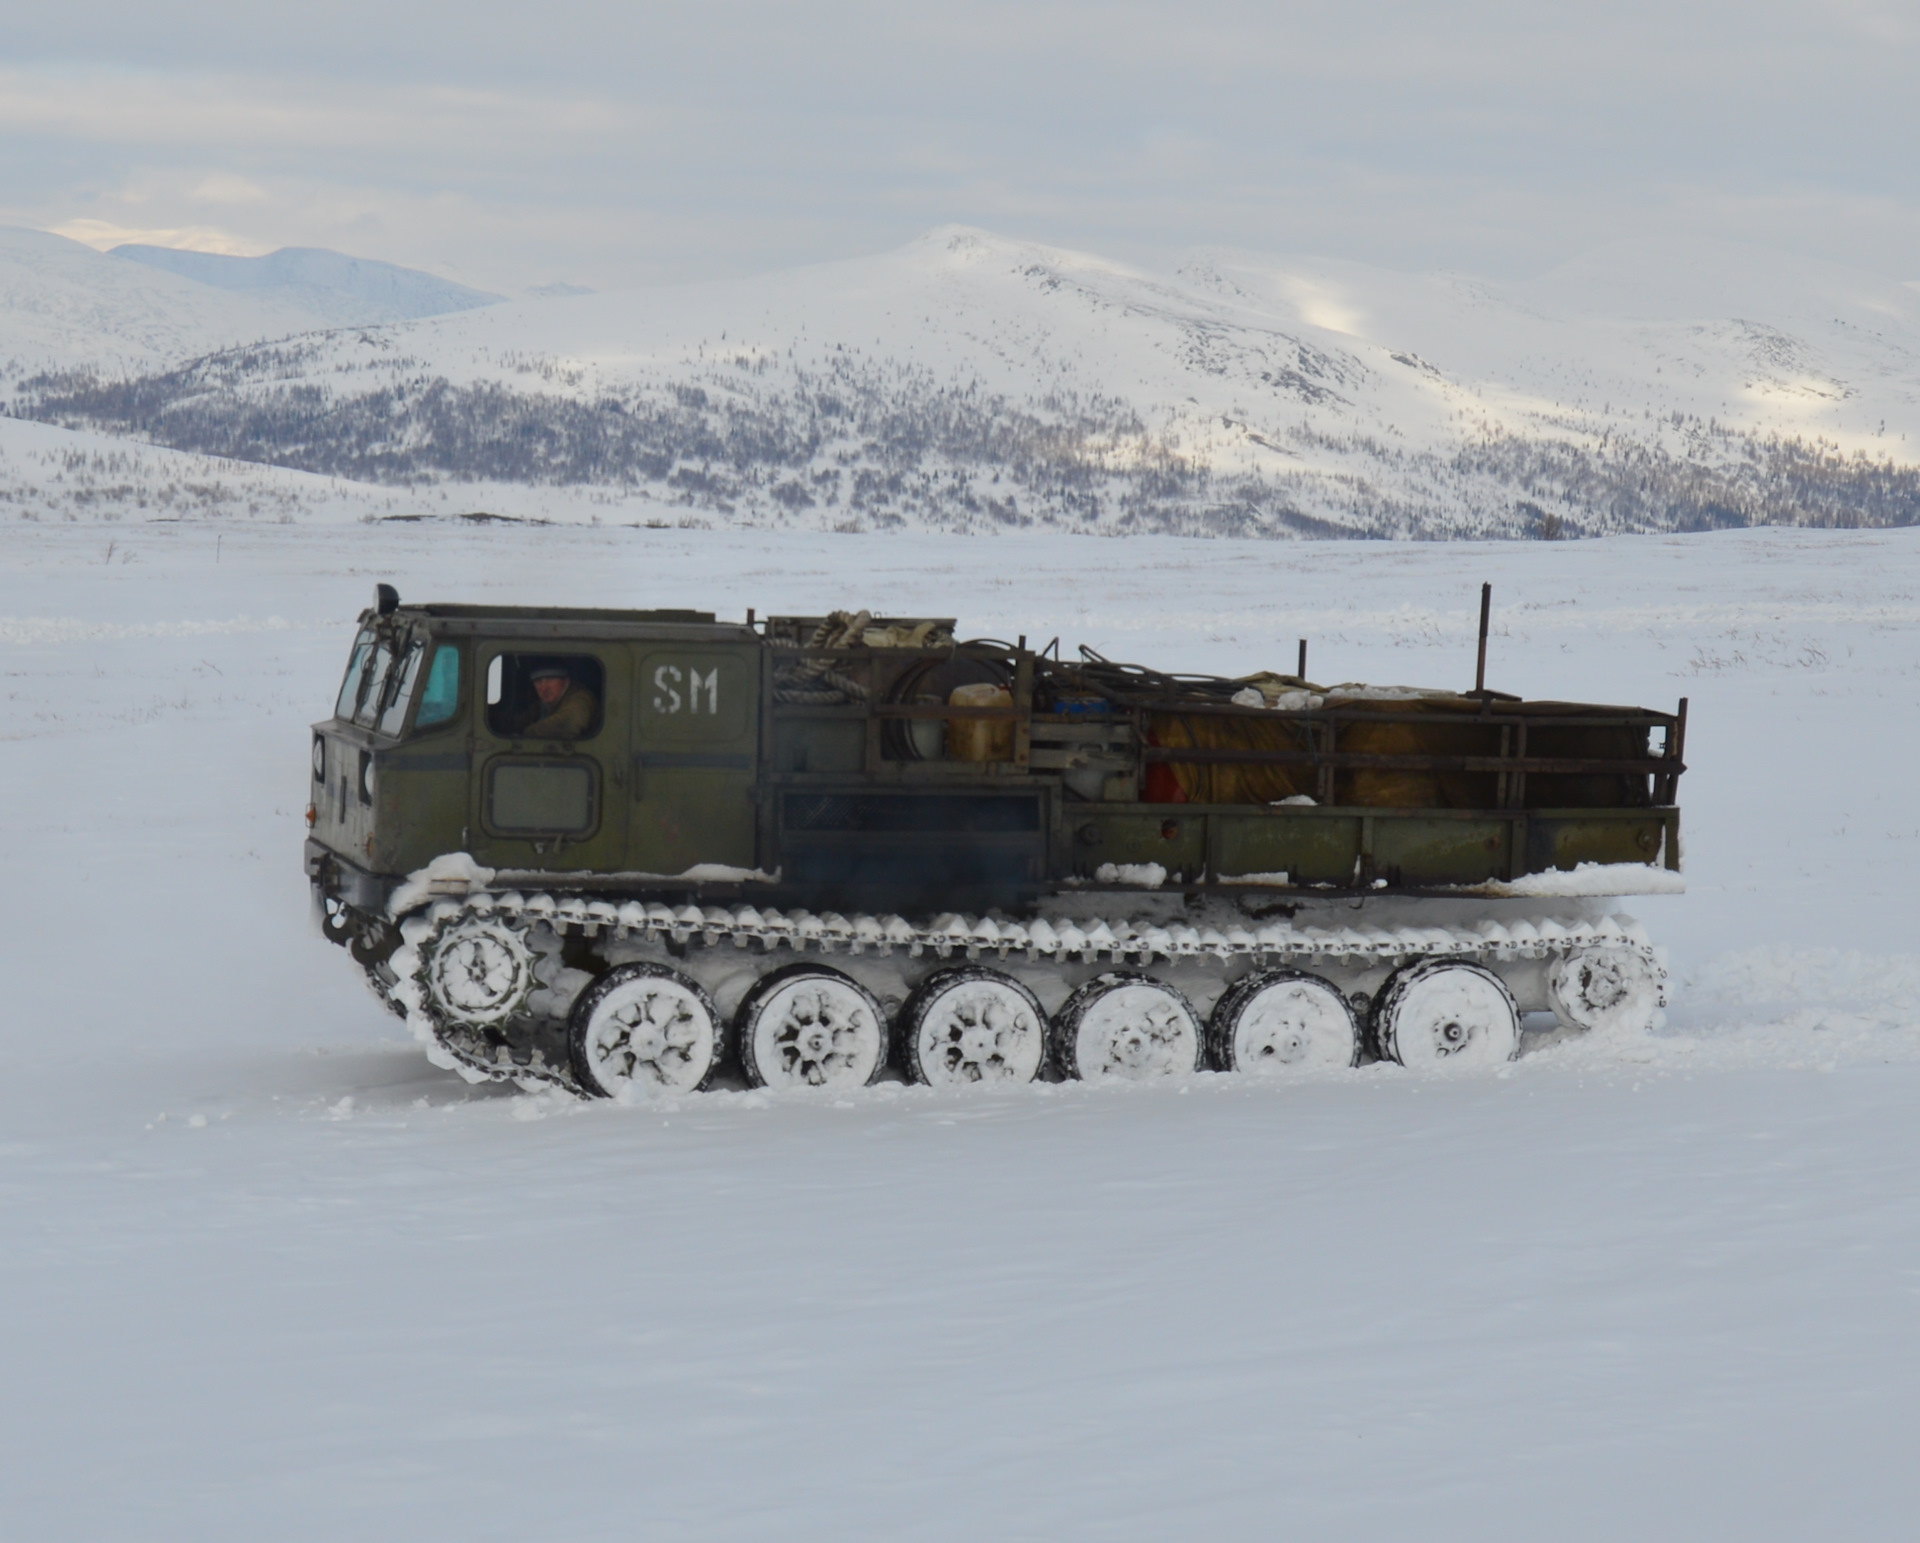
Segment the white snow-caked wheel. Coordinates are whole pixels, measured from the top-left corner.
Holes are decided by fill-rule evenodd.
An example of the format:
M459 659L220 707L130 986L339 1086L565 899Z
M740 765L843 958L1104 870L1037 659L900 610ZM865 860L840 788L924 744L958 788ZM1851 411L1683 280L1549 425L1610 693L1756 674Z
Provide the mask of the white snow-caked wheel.
M1163 982L1138 974L1111 971L1079 987L1062 1007L1053 1024L1055 1062L1064 1073L1092 1082L1109 1077L1139 1081L1194 1072L1199 1066L1203 1038L1197 1014L1182 993Z
M736 1022L743 1071L751 1085L773 1088L851 1089L872 1083L884 1067L888 1042L886 1013L872 994L848 976L823 966L797 963L760 980L741 1004Z
M724 1052L723 1020L709 995L698 983L665 965L637 962L615 967L590 985L575 1003L570 1020L570 1053L576 1078L588 1091L612 1097L631 1087L643 1092L684 1093L706 1087Z
M1044 1059L1046 1013L1030 990L1008 974L976 966L964 966L938 972L912 995L900 1019L906 1069L914 1080L937 1087L964 1087L982 1083L1025 1083L1034 1080Z
M1656 964L1642 951L1633 947L1604 945L1579 949L1553 960L1548 972L1548 1000L1557 1020L1567 1028L1590 1031L1650 1032L1655 1026L1663 1003L1662 977Z
M1428 958L1403 967L1388 981L1375 1006L1374 1030L1381 1055L1414 1069L1464 1070L1502 1064L1518 1054L1521 1021L1515 1000L1506 985L1491 970L1462 959Z
M1320 977L1291 969L1252 973L1234 984L1218 1001L1208 1024L1212 1064L1219 1070L1264 1075L1286 1075L1305 1071L1345 1068L1357 1065L1361 1047L1360 1026L1350 1005L1337 987Z
M524 935L502 920L470 916L454 923L435 941L427 967L427 986L434 1002L447 1019L470 1027L486 1027L501 1023L521 1008L535 985L535 954Z

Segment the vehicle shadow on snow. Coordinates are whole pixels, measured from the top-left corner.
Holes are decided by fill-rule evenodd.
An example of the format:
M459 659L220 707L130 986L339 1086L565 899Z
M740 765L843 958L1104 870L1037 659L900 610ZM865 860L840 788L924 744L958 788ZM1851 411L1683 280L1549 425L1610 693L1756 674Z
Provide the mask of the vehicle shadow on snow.
M455 1073L433 1066L415 1044L397 1042L374 1047L312 1047L293 1057L276 1059L273 1079L283 1097L295 1098L304 1107L336 1119L358 1114L394 1113L423 1107L496 1106L531 1097L536 1099L567 1098L553 1090L525 1090L509 1081L468 1084ZM1526 1014L1518 1059L1526 1059L1561 1045L1581 1041L1585 1036L1560 1024L1550 1013ZM888 1068L871 1088L843 1091L839 1098L878 1094L881 1099L920 1095L944 1104L953 1101L911 1083L896 1069ZM709 1094L733 1095L715 1102L731 1102L741 1097L787 1101L788 1096L755 1091L734 1067L725 1067L714 1078L705 1094L679 1095L697 1101ZM624 1100L580 1099L583 1107L650 1104L647 1098ZM1368 1059L1361 1069L1400 1070L1390 1064ZM1064 1091L1076 1084L1048 1082L1048 1088Z

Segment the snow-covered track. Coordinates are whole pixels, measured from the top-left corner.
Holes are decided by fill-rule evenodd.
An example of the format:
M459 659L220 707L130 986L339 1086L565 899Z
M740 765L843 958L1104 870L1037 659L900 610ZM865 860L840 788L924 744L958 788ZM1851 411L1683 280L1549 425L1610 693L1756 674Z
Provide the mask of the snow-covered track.
M569 1065L517 1058L485 1033L543 988L533 937L598 939L665 945L678 957L694 950L748 950L765 972L803 956L904 956L909 959L1108 965L1142 970L1191 962L1234 968L1397 967L1428 959L1458 960L1492 969L1522 961L1550 961L1550 976L1570 993L1594 976L1609 977L1590 963L1611 961L1649 983L1664 1006L1665 958L1631 918L1483 920L1467 927L1298 926L1287 920L1222 926L1174 924L1121 917L1006 919L950 913L920 923L901 916L612 900L564 893L479 890L460 898L428 899L400 920L401 945L387 964L394 980L382 988L436 1062L471 1080L509 1080L581 1090ZM436 978L433 967L455 945L484 955L496 978L480 988L481 1007L448 990L446 969ZM549 1009L563 1015L572 997L547 983Z

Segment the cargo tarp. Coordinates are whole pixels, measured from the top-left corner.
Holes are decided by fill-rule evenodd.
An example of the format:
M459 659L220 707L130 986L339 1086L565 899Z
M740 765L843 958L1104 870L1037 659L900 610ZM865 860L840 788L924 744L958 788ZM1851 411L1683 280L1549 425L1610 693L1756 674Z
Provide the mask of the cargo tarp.
M1472 697L1439 693L1408 695L1333 687L1324 692L1324 706L1394 715L1390 721L1345 722L1338 729L1335 748L1340 752L1387 756L1496 757L1516 750L1517 727L1468 721L1483 714L1482 704ZM1148 801L1267 805L1302 795L1318 797L1318 770L1311 764L1174 763L1152 765L1146 790ZM1499 806L1498 772L1342 766L1335 775L1333 804L1350 807L1489 809ZM1305 719L1156 712L1149 717L1149 743L1168 749L1304 751L1312 747ZM1644 807L1650 800L1645 774L1587 773L1532 773L1525 780L1524 808ZM1646 730L1629 725L1560 725L1528 729L1528 758L1641 759L1648 754ZM1583 704L1498 702L1491 711L1505 718L1603 717L1631 711Z

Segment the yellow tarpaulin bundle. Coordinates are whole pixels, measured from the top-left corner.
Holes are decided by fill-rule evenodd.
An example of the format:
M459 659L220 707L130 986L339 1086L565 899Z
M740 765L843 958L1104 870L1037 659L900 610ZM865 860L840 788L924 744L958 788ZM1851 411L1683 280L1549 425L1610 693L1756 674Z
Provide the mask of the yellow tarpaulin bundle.
M1315 791L1315 771L1310 765L1240 764L1201 764L1177 762L1166 763L1185 803L1271 803ZM1305 730L1290 720L1232 716L1155 714L1149 718L1150 742L1169 749L1289 751L1309 748Z
M1391 717L1341 724L1334 748L1341 753L1395 757L1488 758L1517 753L1517 727L1470 721L1482 712L1481 702L1470 696L1350 686L1320 689L1284 676L1249 677L1270 706L1359 710ZM1362 766L1337 769L1331 803L1348 807L1491 809L1500 803L1499 773L1493 771ZM1149 778L1148 801L1265 805L1300 796L1320 797L1319 769L1311 764L1173 762ZM1167 749L1305 751L1315 747L1305 720L1161 712L1149 718L1150 743ZM1534 773L1526 780L1525 807L1602 807L1648 803L1645 775L1596 773ZM1647 755L1646 732L1632 727L1592 727L1562 724L1532 730L1525 745L1529 757L1631 760ZM1563 704L1502 702L1496 710L1505 717L1581 717L1623 710Z
M1449 720L1452 716L1477 712L1480 704L1468 698L1436 695L1394 700L1342 697L1337 689L1328 695L1328 707L1346 706L1403 716L1405 721L1346 723L1338 733L1338 748L1343 752L1390 756L1492 756L1500 753L1499 729ZM1393 768L1343 767L1336 778L1336 803L1366 807L1449 808L1490 808L1496 801L1496 777L1494 773Z

